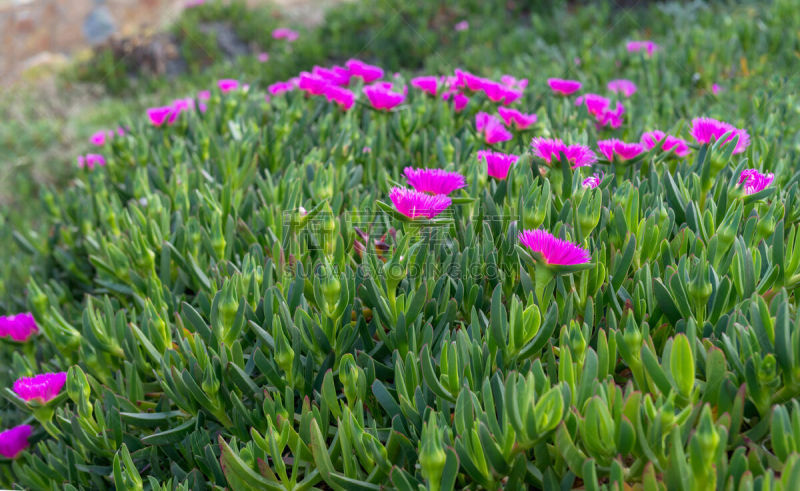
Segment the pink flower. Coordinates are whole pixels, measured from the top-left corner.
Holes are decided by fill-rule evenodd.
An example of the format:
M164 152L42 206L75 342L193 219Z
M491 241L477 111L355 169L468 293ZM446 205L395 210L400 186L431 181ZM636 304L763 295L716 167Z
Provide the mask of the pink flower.
M173 101L170 108L171 110L167 123L171 125L175 122L182 112L194 109L195 107L195 102L193 98L184 98L182 99L177 99Z
M272 31L272 37L275 39L284 39L290 42L292 42L298 39L299 35L297 32L288 28L278 28Z
M590 262L591 256L588 251L574 244L556 237L545 230L541 229L523 230L519 235L519 241L533 252L541 254L545 263L552 265L569 265L584 264Z
M511 104L522 97L522 90L514 90L501 83L489 80L484 80L482 87L483 91L492 102L499 102L505 105Z
M86 167L91 170L98 166L98 167L106 165L106 159L100 154L96 154L90 153L83 156L78 156L77 161L78 167L82 169Z
M589 147L579 144L565 145L561 139L550 139L537 137L532 140L531 144L534 155L550 164L553 160L560 161L560 155L563 153L570 164L572 168L588 166L597 161L597 156Z
M151 122L155 126L160 126L165 123L172 112L172 106L161 106L147 109L147 115Z
M498 107L498 113L501 117L506 125L510 127L513 123L518 129L527 129L537 122L537 116L534 114L524 114L517 110L503 107Z
M586 178L582 181L582 187L589 189L593 189L597 188L600 183L602 179L602 176L598 176L598 173L593 175Z
M298 88L312 95L322 95L329 84L327 80L318 75L313 74L306 72L301 72L299 77Z
M439 77L433 76L423 76L419 77L412 78L410 82L412 86L417 88L433 96L436 96L439 82Z
M8 459L14 459L24 450L29 447L28 439L32 433L33 429L30 425L20 425L0 433L0 455Z
M615 93L622 93L626 97L630 97L637 91L637 87L634 82L624 79L617 79L609 82L607 85L608 90Z
M577 98L575 102L576 105L580 105L585 104L588 112L597 118L601 118L603 114L607 111L610 104L610 100L603 96L592 93L587 93Z
M506 179L511 166L516 163L519 159L518 155L508 154L486 150L481 150L477 152L478 160L485 160L487 167L487 174L492 177L502 180Z
M547 82L552 91L558 94L566 96L571 94L579 90L582 86L581 82L573 80L560 79L556 78L549 78Z
M744 183L745 194L749 195L754 194L764 189L774 181L774 174L770 173L766 174L762 174L756 169L746 169L741 172L739 183L740 184Z
M209 90L205 90L198 92L197 97L197 98L202 101L206 101L210 99L211 98L211 94Z
M25 342L38 332L38 327L32 314L30 313L20 313L20 314L5 316L0 316L0 338L9 338L17 342Z
M258 61L263 63L268 61L269 59L269 54L265 52L264 52L257 54L257 59Z
M738 136L738 141L735 148L732 153L735 154L742 153L750 145L750 137L746 130L737 128L728 123L709 118L694 118L692 122L691 134L698 143L705 144L709 144L721 138L728 132L732 132L725 141L725 143L729 142Z
M217 81L218 87L222 93L226 93L238 89L240 84L238 80L232 79L222 79Z
M328 83L341 86L345 86L349 84L351 76L350 72L346 69L339 66L335 66L330 69L318 66L314 66L312 69L312 74L324 80Z
M454 26L454 30L460 32L467 30L469 28L469 24L468 21L464 20L459 22Z
M657 146L663 140L661 147L663 151L668 152L674 149L674 153L680 157L686 156L691 152L686 141L680 138L669 135L665 135L665 133L659 130L653 130L655 131L642 133L641 142L647 150L651 150Z
M466 87L469 90L475 92L482 90L486 79L483 78L462 70L456 68L455 73L456 80L455 87L462 88Z
M347 68L350 72L352 77L359 77L367 84L384 77L384 70L380 67L368 64L356 59L350 59L345 64Z
M324 90L324 95L328 100L336 103L344 109L348 110L354 105L355 96L352 91L344 88L333 85L329 85Z
M720 86L716 83L713 83L712 86L712 92L715 96L716 95L722 90Z
M517 79L510 75L503 75L501 78L501 83L511 89L522 91L528 86L528 79Z
M567 160L573 168L588 166L597 161L597 156L589 147L579 144L566 145L565 153Z
M484 136L486 143L493 144L509 140L513 138L513 135L505 128L500 120L484 112L481 112L476 115L476 130Z
M114 132L111 130L100 130L91 135L89 139L90 143L97 146L103 146L106 142L114 137Z
M647 40L645 41L631 41L626 44L627 52L637 52L642 50L646 50L648 57L653 55L654 52L660 49L660 47L652 41Z
M55 398L62 389L66 381L67 376L66 372L40 374L33 377L23 377L16 380L13 385L13 391L21 398L26 401L36 401L43 404Z
M268 90L270 94L275 95L294 90L296 86L293 82L289 81L284 82L277 82L272 84L268 86Z
M372 106L374 108L378 110L389 110L404 102L406 98L405 94L391 91L391 84L382 84L378 83L373 85L364 87L362 90Z
M440 214L451 205L451 199L444 195L432 195L405 188L393 187L390 193L390 198L397 211L410 218L415 219L419 217L434 218Z
M466 180L461 174L440 169L417 169L410 167L405 167L404 173L408 181L409 185L419 192L447 195L456 190L466 187Z
M616 161L625 161L636 157L644 151L644 146L639 143L627 143L618 139L612 138L613 139L601 140L597 142L599 149L608 161L614 161L616 156Z

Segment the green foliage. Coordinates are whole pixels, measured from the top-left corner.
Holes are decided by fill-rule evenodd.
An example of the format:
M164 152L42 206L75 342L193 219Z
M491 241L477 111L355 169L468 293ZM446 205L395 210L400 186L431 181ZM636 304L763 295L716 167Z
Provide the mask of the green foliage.
M155 128L143 117L130 118L128 134L104 148L108 166L77 172L70 187L43 194L42 232L0 221L0 234L14 240L30 269L26 288L0 289L0 309L33 311L42 333L29 344L2 344L0 387L24 374L68 370L67 384L48 415L5 390L0 415L3 428L24 423L34 424L33 445L15 460L0 462L0 485L39 489L528 489L797 489L800 478L800 321L796 304L800 277L800 189L796 167L800 121L789 73L797 41L775 33L800 26L790 1L776 1L762 10L665 4L626 14L607 7L537 14L520 2L495 11L483 2L448 5L411 2L400 14L437 43L436 28L468 17L470 31L446 34L465 44L447 63L473 65L489 77L507 73L531 79L518 108L539 114L539 124L496 148L523 156L502 182L488 177L475 152L486 147L473 125L477 111L495 112L495 105L477 94L463 112L412 88L399 110L380 113L359 102L349 111L296 91L265 101L263 87L276 78L254 78L249 91L212 92L206 112L185 112L173 126ZM530 137L547 135L589 144L611 136L635 142L644 130L659 128L688 137L688 118L713 115L747 128L754 141L742 155L720 145L695 146L687 159L650 151L628 167L596 166L608 174L596 190L580 185L591 169L547 168L529 154ZM457 170L468 179L449 215L422 225L387 212L388 193L407 165ZM620 130L601 129L570 99L555 99L543 81L566 71L585 82L587 91L602 92L609 78L628 77L639 84ZM540 272L535 259L517 244L520 230L541 227L590 249L593 261L586 267ZM391 11L389 4L366 2L332 15L325 27L308 34L331 40L308 52L345 57L359 53L342 36L349 16L363 37ZM662 21L653 36L664 49L651 59L624 51L636 18ZM751 167L775 173L775 182L766 190L746 197L738 184L740 170ZM435 66L437 51L398 37L411 66ZM16 284L17 266L0 265L3 284ZM508 27L506 16L528 17L532 27ZM387 47L387 68L404 58ZM717 98L707 90L713 80L726 88ZM396 83L406 83L412 74L402 71Z

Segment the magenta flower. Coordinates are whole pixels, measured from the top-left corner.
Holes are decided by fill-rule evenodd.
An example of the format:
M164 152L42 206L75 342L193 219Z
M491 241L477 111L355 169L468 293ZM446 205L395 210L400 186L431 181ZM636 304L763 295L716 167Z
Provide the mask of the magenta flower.
M298 88L303 91L311 95L322 95L329 84L327 80L318 75L312 74L308 72L301 72L298 83Z
M172 106L161 106L147 109L147 115L151 122L155 126L160 126L164 124L167 120L172 112Z
M541 229L523 230L519 235L519 241L525 246L535 253L540 253L545 263L549 265L573 265L589 263L591 260L591 256L588 251L574 244L556 237L545 230Z
M374 109L381 110L389 110L397 106L405 101L406 95L402 93L392 92L390 84L386 83L385 84L377 83L363 88L362 90L365 95Z
M738 141L732 154L742 153L750 145L750 137L746 130L737 128L728 123L709 118L694 118L692 122L691 134L698 143L705 144L709 144L719 139L727 133L732 132L725 142L729 142L738 136Z
M579 144L574 144L566 146L565 153L567 160L573 168L588 166L597 161L597 156L589 147Z
M455 24L454 29L455 31L460 32L467 30L469 27L469 25L468 21L464 20Z
M644 146L639 143L627 143L618 139L612 138L613 139L601 140L597 142L599 149L608 161L614 161L616 156L616 161L626 161L636 157L644 151Z
M292 42L298 39L299 35L297 32L291 29L281 27L283 28L278 28L272 31L272 37L275 39L284 39L290 42Z
M721 87L716 83L713 83L712 86L712 92L715 96L716 95L721 91Z
M622 125L625 108L623 104L618 101L617 104L616 109L612 110L609 108L604 109L599 116L596 116L597 124L602 127L608 125L612 128L618 128Z
M538 137L532 140L531 144L534 155L540 158L549 164L554 160L560 162L560 155L563 153L572 168L588 166L597 161L597 156L589 147L579 144L565 145L561 139L550 139Z
M222 93L226 93L238 89L240 85L239 81L234 79L222 79L217 81L218 88Z
M764 189L774 181L774 173L762 174L756 169L746 169L741 172L739 183L740 184L744 183L745 194L749 195L754 194Z
M355 100L355 96L352 91L335 85L329 85L324 90L324 94L328 101L336 103L344 109L349 110L353 105Z
M573 80L569 80L556 78L549 78L547 82L551 90L556 93L562 95L566 96L571 94L579 90L582 86L581 82Z
M328 68L317 66L312 67L312 74L323 79L328 83L341 86L346 86L350 83L351 74L346 68L338 66L333 66L332 68Z
M77 161L78 167L82 169L85 168L92 170L96 167L106 166L106 161L102 154L96 154L90 153L83 156L78 156Z
M204 90L198 92L197 97L199 100L204 101L210 100L211 96L211 94L210 90Z
M0 455L8 459L14 459L24 450L29 447L28 439L32 433L33 429L30 425L20 425L0 433Z
M577 98L575 102L576 105L580 105L585 104L588 112L592 115L599 119L602 118L603 114L607 111L610 105L610 100L603 96L592 93L587 93Z
M462 70L456 68L455 73L456 81L455 86L458 88L462 88L466 87L469 90L475 92L482 90L486 79L483 78Z
M501 83L489 80L485 80L482 87L483 92L486 94L487 98L493 102L500 103L507 105L512 103L522 97L522 90L514 90Z
M476 116L476 130L482 134L487 144L493 144L509 140L513 138L513 135L505 128L500 120L484 112L479 112Z
M503 75L500 82L511 89L522 91L528 86L528 79L517 79L510 75Z
M21 398L26 401L36 401L43 404L55 398L62 389L66 381L67 376L66 372L40 374L33 377L23 377L16 380L13 385L13 391Z
M380 67L368 64L356 59L350 59L345 64L347 68L350 72L352 77L358 77L362 79L365 84L370 83L384 77L384 70Z
M680 157L687 156L690 152L688 144L685 140L671 135L666 135L663 131L655 130L654 131L642 133L641 142L647 150L651 150L656 147L662 140L661 149L666 152L673 150L676 155Z
M105 145L106 141L112 139L114 136L114 132L111 130L100 130L91 135L89 139L90 143L97 146L101 146Z
M458 189L466 187L466 180L461 174L440 169L417 169L410 167L405 167L404 173L408 181L409 185L419 192L446 195Z
M287 81L285 82L277 82L272 84L268 86L268 90L270 94L275 95L294 90L296 88L295 84L291 81Z
M582 187L589 189L594 189L598 187L602 179L602 176L598 176L598 174L593 175L586 178L582 181Z
M0 338L9 338L17 342L25 342L38 332L38 327L32 314L30 313L21 313L16 315L4 316L0 316Z
M655 43L646 39L645 41L631 41L626 44L627 51L632 53L637 52L642 50L646 50L648 57L653 55L654 52L661 48Z
M433 76L423 76L419 77L412 78L410 82L412 86L417 88L433 96L436 96L439 82L439 77Z
M431 219L437 216L450 206L452 202L450 198L444 195L431 195L407 188L393 187L390 193L390 198L397 211L410 218L415 219L419 217L424 217Z
M481 150L477 152L478 160L483 160L486 162L488 175L497 179L502 180L506 179L511 166L516 163L519 159L518 155L508 154L486 150Z
M607 85L608 90L615 93L622 93L626 97L630 97L637 91L637 87L634 82L624 79L617 79L609 82Z
M269 59L269 54L265 52L264 52L257 54L257 60L262 63L267 62Z
M537 122L537 118L536 114L525 114L517 110L503 107L498 107L498 113L507 126L515 125L517 129L527 129Z

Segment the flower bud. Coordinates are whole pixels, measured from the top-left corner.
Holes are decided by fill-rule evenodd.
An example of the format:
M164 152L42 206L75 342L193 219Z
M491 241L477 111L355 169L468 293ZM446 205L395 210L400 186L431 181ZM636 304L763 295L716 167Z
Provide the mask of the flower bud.
M420 440L419 449L419 461L423 476L428 482L429 490L440 490L441 480L447 457L442 442L443 431L438 428L436 422L435 413L431 412L427 423L423 424L422 436Z

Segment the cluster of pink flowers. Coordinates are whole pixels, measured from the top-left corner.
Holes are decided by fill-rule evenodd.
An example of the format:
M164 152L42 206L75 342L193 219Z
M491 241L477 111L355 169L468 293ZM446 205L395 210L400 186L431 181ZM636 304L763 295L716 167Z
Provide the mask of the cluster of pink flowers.
M607 98L598 94L588 93L578 97L576 100L576 105L580 105L585 104L588 113L595 117L597 123L600 127L608 125L612 128L617 128L621 126L625 109L624 105L618 101L614 109L611 108L611 101Z
M728 137L725 139L725 143L730 142L736 138L739 138L732 153L736 154L744 152L750 143L750 137L746 130L737 128L728 123L709 118L696 118L692 120L691 136L700 144L710 144L720 139L725 135L730 133Z
M85 155L81 155L77 157L77 161L78 167L82 169L85 168L92 170L96 167L102 167L106 165L106 161L103 155L94 153L89 153Z
M19 342L26 342L39 331L38 327L32 314L29 312L6 316L0 316L0 338L9 338L14 341Z
M299 35L297 32L289 28L281 27L282 28L277 28L272 31L272 35L273 39L282 39L287 41L292 42L298 39Z
M657 130L643 133L641 138L641 142L647 150L651 150L658 145L665 152L674 151L675 155L682 157L688 155L690 151L688 144L685 140L671 135L666 135L663 131Z
M195 99L191 98L181 98L173 101L168 105L149 108L146 112L151 124L158 127L165 124L170 125L174 124L180 115L184 112L195 110L196 106ZM200 101L208 99L210 95L209 91L204 91L197 95ZM206 110L206 106L202 101L197 105L202 113Z
M756 169L746 169L741 172L739 180L739 184L744 184L745 193L748 195L754 194L768 187L774 180L774 174L771 173L763 174Z
M630 41L626 44L626 48L629 53L638 52L643 50L646 51L648 57L652 56L656 51L660 49L658 45L652 41L648 40L644 40L642 41Z
M512 77L506 76L499 82L472 74L468 72L456 69L453 77L447 78L449 92L483 92L490 101L504 105L508 105L516 101L522 97L523 91L527 84L527 80L518 81Z
M613 139L601 140L597 142L599 150L609 162L615 161L626 161L634 158L644 152L644 146L639 143L627 143L618 139L612 138Z
M597 156L589 147L579 144L566 145L561 139L552 139L537 137L532 140L531 145L534 155L549 164L554 160L560 162L560 156L563 154L572 168L589 166L597 161Z
M99 146L104 146L105 144L116 136L120 136L120 137L125 135L125 130L121 127L114 130L101 130L94 133L90 136L89 141L92 145Z

